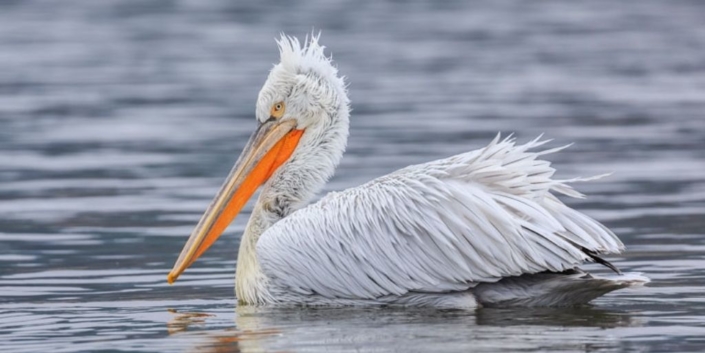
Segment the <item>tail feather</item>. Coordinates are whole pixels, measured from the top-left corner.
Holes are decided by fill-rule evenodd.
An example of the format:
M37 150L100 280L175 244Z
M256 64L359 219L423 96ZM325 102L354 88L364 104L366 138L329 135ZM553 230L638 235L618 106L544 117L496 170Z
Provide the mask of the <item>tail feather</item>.
M487 307L510 306L537 307L562 307L582 305L612 291L629 287L640 286L651 281L639 273L625 273L620 275L602 276L596 276L578 269L559 273L542 273L505 278L495 283L482 283L472 290L479 304Z

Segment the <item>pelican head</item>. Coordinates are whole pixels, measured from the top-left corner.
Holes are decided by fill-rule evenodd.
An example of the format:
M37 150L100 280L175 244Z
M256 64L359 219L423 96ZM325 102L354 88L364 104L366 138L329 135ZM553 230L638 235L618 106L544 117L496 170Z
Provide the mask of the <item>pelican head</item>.
M283 35L277 42L280 50L280 62L274 66L259 94L256 109L257 127L221 188L192 233L168 277L168 282L173 283L179 275L209 248L224 231L259 187L263 186L255 211L259 214L256 224L259 232L307 203L332 175L344 151L348 134L349 104L344 81L338 74L329 57L324 56L324 47L318 44L318 36L313 36L302 45L294 38Z

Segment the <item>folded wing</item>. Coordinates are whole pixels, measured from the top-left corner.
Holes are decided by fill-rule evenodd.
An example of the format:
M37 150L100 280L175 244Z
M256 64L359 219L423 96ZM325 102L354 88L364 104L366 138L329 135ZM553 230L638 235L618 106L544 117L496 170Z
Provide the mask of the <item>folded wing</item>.
M487 147L445 159L408 167L355 188L328 195L316 203L297 211L275 224L262 235L257 244L257 254L263 270L274 284L294 293L305 295L316 294L331 298L371 299L392 295L400 296L410 292L444 292L465 290L483 282L494 282L504 277L547 271L560 272L594 259L585 252L595 254L620 252L624 246L613 233L591 218L566 206L553 193L583 197L567 183L588 179L552 180L554 169L541 156L561 149L530 151L548 142L537 139L520 146L510 137L501 141L498 135Z

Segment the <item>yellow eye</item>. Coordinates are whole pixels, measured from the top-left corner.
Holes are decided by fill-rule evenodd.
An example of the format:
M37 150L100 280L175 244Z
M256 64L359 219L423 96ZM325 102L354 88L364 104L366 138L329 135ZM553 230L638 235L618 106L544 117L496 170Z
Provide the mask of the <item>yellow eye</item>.
M278 119L282 117L284 113L285 109L285 105L284 102L278 102L273 105L269 114L273 117Z

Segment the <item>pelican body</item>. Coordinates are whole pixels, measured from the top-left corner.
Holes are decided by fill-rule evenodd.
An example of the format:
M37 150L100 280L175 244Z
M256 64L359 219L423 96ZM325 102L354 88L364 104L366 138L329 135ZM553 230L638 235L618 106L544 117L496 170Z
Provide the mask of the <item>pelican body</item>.
M258 126L225 182L193 232L168 277L170 284L215 242L258 188L262 189L241 240L236 271L236 294L240 305L391 305L472 308L480 306L565 306L582 304L611 291L648 282L647 278L635 273L625 275L597 255L622 252L624 245L607 227L562 203L556 195L583 197L568 184L585 179L553 180L554 170L542 156L562 149L539 149L547 142L538 138L522 145L498 135L487 147L428 163L410 166L346 191L330 193L314 204L307 204L332 175L343 154L347 142L350 111L345 84L315 36L301 45L297 39L284 36L278 41L281 62L274 66L258 96L256 114ZM597 261L615 270L616 275L600 277L581 271L580 264Z

